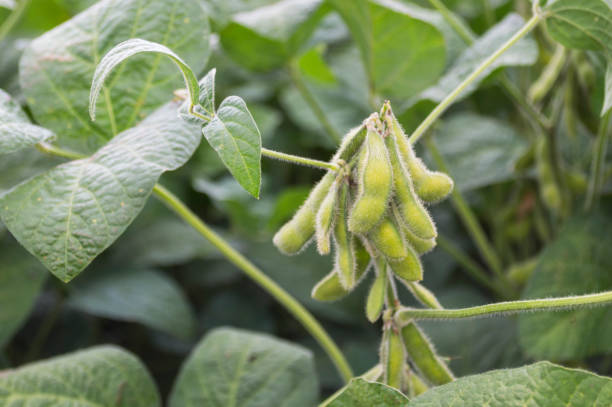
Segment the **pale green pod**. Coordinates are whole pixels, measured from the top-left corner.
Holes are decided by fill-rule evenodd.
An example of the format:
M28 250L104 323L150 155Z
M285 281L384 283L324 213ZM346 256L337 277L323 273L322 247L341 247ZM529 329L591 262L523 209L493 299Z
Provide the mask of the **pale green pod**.
M376 277L369 291L366 303L366 316L371 323L374 323L381 315L385 302L385 297L387 282L387 274L386 270L378 270Z
M356 258L354 246L354 237L348 232L346 214L349 202L348 191L348 183L343 183L340 189L338 200L338 208L337 221L335 222L333 235L335 246L335 269L337 270L341 284L345 289L350 290L356 285Z
M404 368L406 360L406 354L402 338L394 325L392 325L385 328L383 335L380 354L381 354L381 362L383 366L383 377L385 384L386 384L397 389L402 389L404 376Z
M368 235L369 240L381 254L390 261L398 261L405 258L409 253L408 249L397 227L389 216L385 216L382 221L373 228Z
M560 212L563 204L562 194L554 174L552 160L552 153L548 142L544 137L540 137L536 142L536 165L538 173L540 185L540 196L542 200L547 207L555 212Z
M435 203L447 197L452 191L454 184L451 178L444 173L428 170L422 161L416 156L412 147L399 123L391 111L389 109L385 119L391 133L395 136L398 148L402 159L413 181L414 189L419 198L428 203Z
M365 127L363 124L350 130L343 138L341 144L336 153L332 159L332 162L339 160L349 161L351 157L357 153L361 147L366 136L367 132Z
M322 255L330 254L330 239L336 212L338 191L340 183L343 182L343 178L338 177L332 184L328 192L322 202L316 215L315 224L315 233L318 252Z
M392 133L385 140L389 152L389 156L393 172L394 198L402 222L406 228L419 238L426 240L432 239L437 236L435 225L428 212L415 192L411 178L401 157L395 137Z
M386 147L382 135L370 125L363 147L360 153L357 171L358 194L349 215L348 229L353 233L364 234L371 230L383 217L392 190L392 171Z
M418 396L428 390L429 386L414 372L410 370L409 366L406 366L404 371L405 371L404 383L406 387L406 392L411 398Z
M437 244L436 238L426 239L422 239L415 235L407 228L403 228L402 231L404 235L405 241L414 249L416 253L420 256L429 252L435 248Z
M420 373L429 383L436 385L440 385L448 383L454 380L454 377L444 362L437 355L433 346L427 337L414 322L411 322L401 328L401 334L407 354L409 358Z
M420 281L423 279L423 268L420 260L417 254L411 246L407 245L407 256L398 261L390 261L389 265L395 276L402 280L407 282Z
M313 189L305 202L289 222L283 225L273 238L273 242L280 251L288 255L293 255L298 253L304 248L314 235L315 231L315 220L318 209L330 188L335 178L335 174L329 171Z
M417 282L405 282L405 285L417 300L427 307L433 309L441 309L443 308L433 293L428 289L422 285Z

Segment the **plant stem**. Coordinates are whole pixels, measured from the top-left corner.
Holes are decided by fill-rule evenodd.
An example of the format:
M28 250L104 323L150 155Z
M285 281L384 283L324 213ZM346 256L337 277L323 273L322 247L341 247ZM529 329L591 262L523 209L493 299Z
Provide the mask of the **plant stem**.
M491 269L500 279L504 279L501 261L489 241L476 216L468 205L460 191L455 187L452 192L451 199L452 203L465 226L475 243L484 260ZM448 169L444 160L432 140L426 140L427 147L431 153L434 160L441 171L448 172Z
M409 139L412 144L416 143L425 133L429 128L460 95L469 85L473 82L500 56L522 38L526 35L539 23L542 18L541 13L536 13L525 25L498 49L484 61L465 79L443 100L439 103L418 127L414 130Z
M423 320L456 319L486 317L519 313L523 312L546 311L560 311L595 306L601 306L612 303L612 290L600 293L576 296L504 302L459 309L445 309L441 310L427 309L417 309L403 308L397 312L396 317L398 321L407 323L412 320Z
M292 81L325 130L333 139L335 143L340 143L341 139L341 136L332 125L325 112L304 82L300 72L299 67L296 61L293 60L289 62L289 71Z
M79 153L74 152L63 149L44 142L39 142L35 147L41 152L50 155L56 156L73 160L86 158L86 156Z
M339 166L333 163L288 154L268 149L262 147L261 152L263 156L270 158L288 162L295 164L309 166L327 170L337 171L341 168Z
M591 172L585 205L585 209L589 210L596 204L603 182L603 175L606 155L609 137L608 133L611 111L608 111L601 119L595 146L594 157L592 163Z
M180 217L214 245L227 259L239 268L287 309L319 343L334 363L344 380L348 381L353 375L350 367L343 354L328 334L315 318L298 302L288 293L241 254L234 249L222 238L210 228L181 201L167 189L157 183L153 189L154 194Z
M27 7L31 0L22 0L18 1L15 7L11 12L4 22L0 27L0 41L2 41L6 36L14 27L20 19Z

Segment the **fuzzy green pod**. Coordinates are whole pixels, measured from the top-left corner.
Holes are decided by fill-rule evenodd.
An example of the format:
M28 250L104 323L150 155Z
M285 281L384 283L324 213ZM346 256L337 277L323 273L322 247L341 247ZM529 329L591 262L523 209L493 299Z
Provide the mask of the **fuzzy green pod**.
M415 193L424 201L430 203L434 203L442 200L448 196L452 191L454 184L451 178L447 175L443 173L429 170L422 161L415 154L401 126L389 108L386 114L385 119L390 131L395 137L400 154L413 181Z
M322 255L330 254L330 239L336 212L337 199L339 186L343 179L339 176L332 184L328 192L322 202L316 215L315 224L315 233L318 252Z
M374 323L381 315L385 302L385 297L387 282L387 273L385 269L377 271L376 277L369 291L366 303L366 316L371 323Z
M345 289L350 290L356 285L356 261L354 237L348 232L346 214L349 202L348 189L348 183L343 183L340 189L338 198L339 202L338 207L337 222L335 222L333 235L335 246L335 268L338 272L339 278L342 285Z
M392 171L386 147L381 134L368 122L367 135L359 157L357 172L358 193L354 205L351 209L349 216L348 227L351 233L364 234L371 230L382 218L387 207L387 203L391 194L392 184Z
M385 141L389 152L389 156L393 172L394 198L401 219L406 228L419 238L426 240L432 239L437 236L435 225L428 212L413 189L413 183L400 154L395 135L391 134Z
M562 194L554 174L552 160L552 152L546 138L542 137L536 141L536 165L539 177L540 185L540 196L545 205L550 209L556 212L560 212L562 208Z
M335 174L329 171L313 189L303 205L295 214L292 219L282 226L280 230L274 236L273 241L277 248L286 255L293 255L298 253L304 248L314 235L315 231L315 220L318 209L334 181Z
M411 322L401 328L401 334L408 356L420 373L426 380L435 385L440 385L448 383L455 379L446 365L437 355L430 341L427 337L414 322Z
M437 244L436 238L428 239L422 239L412 233L408 228L404 228L402 231L405 237L405 241L414 249L416 253L420 256L429 252L435 248Z
M401 280L406 282L419 281L423 280L423 268L420 260L416 252L411 246L407 245L407 256L398 261L390 261L389 265L394 274Z
M405 282L405 285L417 300L427 307L433 309L441 309L443 308L433 293L428 289L422 285L417 282Z
M404 382L406 386L406 393L411 397L415 397L423 393L429 389L429 387L415 372L411 371L407 365L405 368L405 375Z
M391 261L398 261L408 256L408 249L398 228L390 218L389 216L385 216L382 221L373 228L368 235L369 240L384 257Z
M383 376L385 384L398 389L402 388L404 376L404 368L406 360L406 354L402 338L395 326L391 325L384 329L380 352L381 362L383 365Z

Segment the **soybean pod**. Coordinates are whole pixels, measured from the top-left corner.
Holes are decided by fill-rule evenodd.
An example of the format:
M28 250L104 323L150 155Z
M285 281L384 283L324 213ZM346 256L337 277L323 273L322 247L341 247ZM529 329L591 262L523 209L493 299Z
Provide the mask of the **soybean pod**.
M340 282L345 289L350 290L356 285L356 259L354 246L356 238L348 232L346 215L347 207L349 203L348 188L348 183L344 183L340 188L338 199L339 201L337 219L335 223L333 236L335 245L335 268L339 276Z
M404 370L406 355L403 341L396 327L391 323L384 328L380 354L381 354L381 362L383 366L383 375L384 381L387 385L399 389L403 388Z
M332 184L328 192L322 202L318 211L317 212L315 222L315 229L317 248L318 252L322 255L330 254L330 239L331 233L335 219L337 202L337 197L340 183L345 181L343 176L338 176Z

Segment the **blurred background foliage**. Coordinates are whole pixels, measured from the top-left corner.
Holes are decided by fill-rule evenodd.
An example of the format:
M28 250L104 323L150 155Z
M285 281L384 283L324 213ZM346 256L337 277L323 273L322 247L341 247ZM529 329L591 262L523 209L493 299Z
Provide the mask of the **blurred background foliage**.
M579 294L612 288L609 253L611 213L604 208L594 215L580 215L603 96L604 65L597 55L581 51L568 51L556 86L536 105L551 117L570 208L560 215L541 196L534 131L500 84L500 67L524 96L554 55L555 45L542 26L505 57L491 74L448 112L432 133L456 183L487 232L510 280L506 288L494 289L466 271L467 266L450 253L457 248L472 257L472 266L491 276L450 202L434 207L433 214L445 242L424 257L426 286L434 291L445 307L471 306L511 298ZM465 19L476 36L486 36L486 40L470 48L425 0L380 2L381 26L402 17L401 26L429 21L427 37L403 38L401 32L392 32L371 51L328 4L306 11L311 2L299 1L290 7L274 4L263 13L260 8L278 2L263 0L198 0L209 11L213 30L212 53L205 71L216 66L218 100L233 93L245 99L261 131L264 147L324 160L331 156L339 137L390 98L407 131L412 131L464 71L472 68L480 53L486 55L523 23L518 15L529 16L530 2L523 0L449 0L444 3ZM270 333L313 349L323 391L335 390L341 383L332 365L300 325L199 236L153 199L121 238L68 286L53 277L0 227L0 369L102 343L115 343L139 355L166 394L184 358L203 334L217 326L231 326ZM264 160L261 200L254 200L235 182L208 143L203 143L189 163L161 180L237 248L310 309L337 340L358 374L376 364L380 327L369 324L363 314L366 282L347 298L331 305L310 299L311 287L331 269L331 258L318 256L312 247L297 257L283 257L271 243L272 234L294 213L320 175L320 171ZM601 323L610 320L610 311L601 310L582 313L422 324L457 376L517 365L543 358L612 375L609 335ZM32 0L22 20L0 44L0 87L23 101L17 78L19 58L29 41L95 3L91 0ZM28 150L0 160L0 191L59 162ZM389 83L389 58L403 61L410 66ZM408 42L427 48L431 54L410 61ZM314 98L328 119L321 121L308 98ZM360 52L374 54L371 66L362 64ZM407 10L420 20L390 11L394 7ZM433 168L437 166L429 153L422 152ZM375 36L385 27L371 26ZM0 23L9 13L0 8ZM342 1L329 1L342 11ZM404 303L415 304L408 294Z

